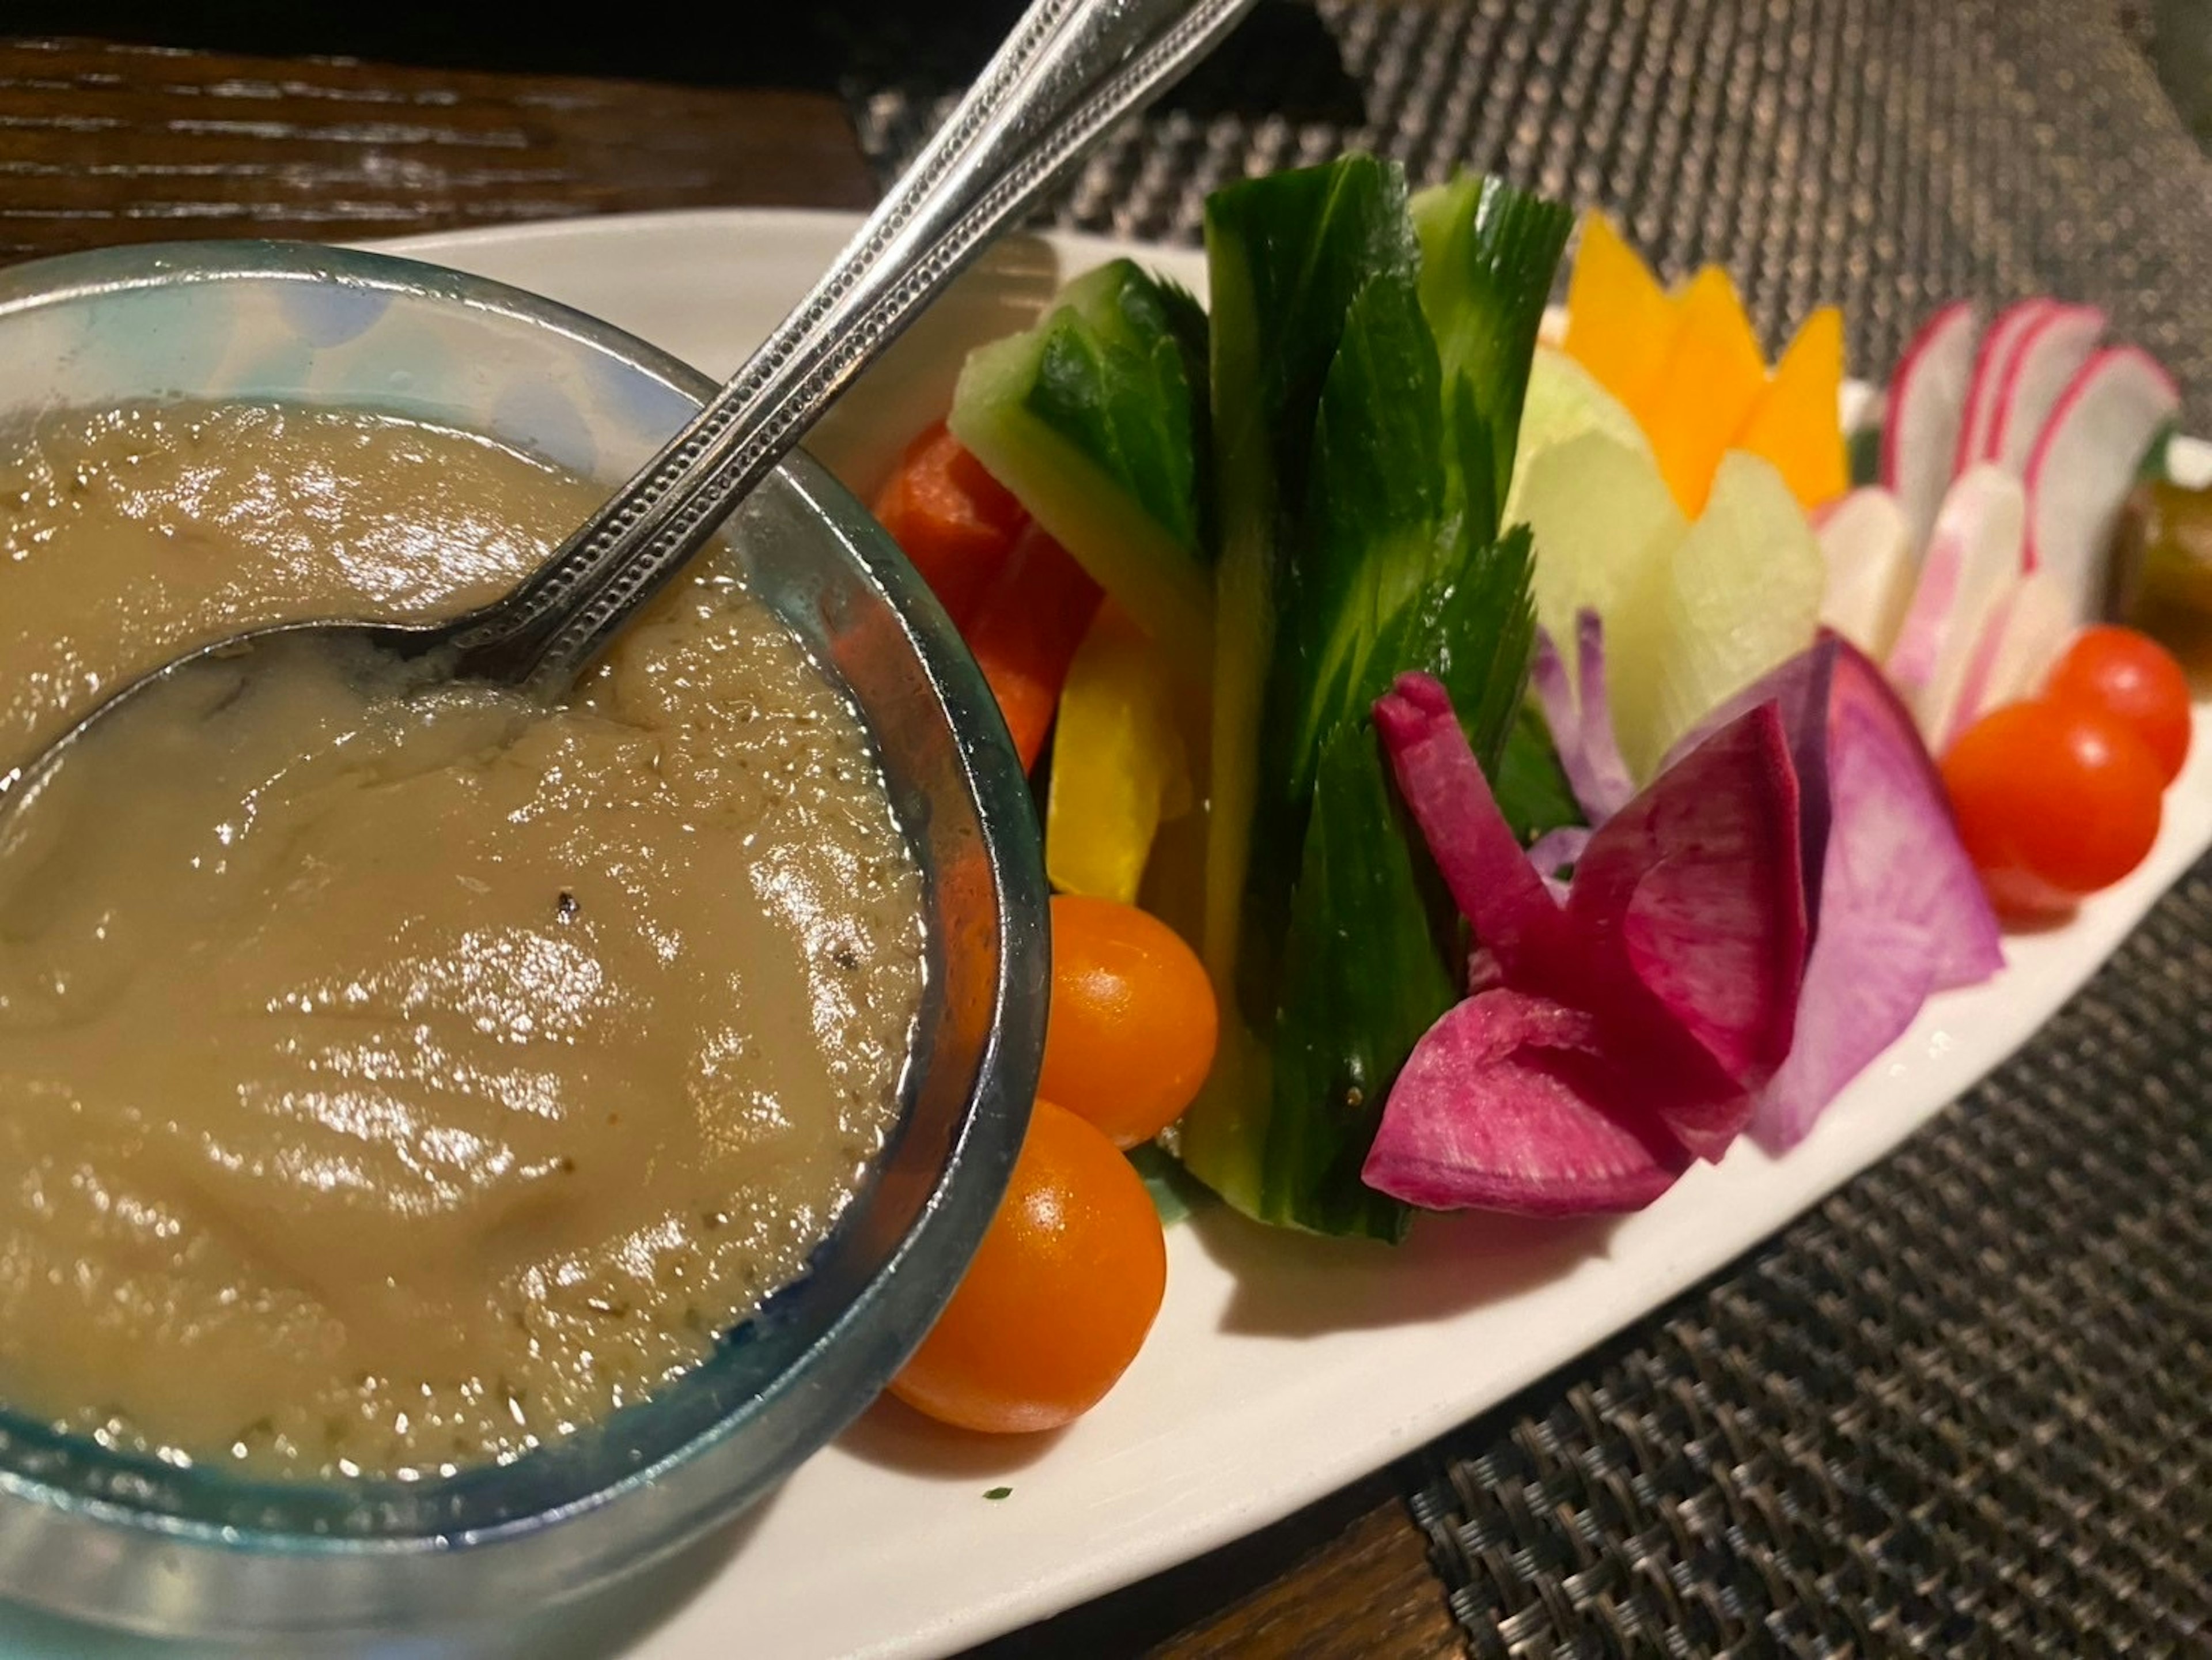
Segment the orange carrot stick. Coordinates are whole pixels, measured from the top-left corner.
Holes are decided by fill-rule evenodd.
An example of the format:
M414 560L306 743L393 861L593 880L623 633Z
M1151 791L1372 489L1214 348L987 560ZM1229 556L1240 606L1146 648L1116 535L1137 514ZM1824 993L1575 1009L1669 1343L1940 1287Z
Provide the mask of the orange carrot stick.
M1028 517L1020 505L939 423L911 444L874 503L873 513L929 585L956 623L964 625L1007 558Z
M1100 602L1101 588L1054 538L1033 525L1022 532L996 578L984 592L963 633L997 699L1025 771L1033 766L1043 745L1069 666Z

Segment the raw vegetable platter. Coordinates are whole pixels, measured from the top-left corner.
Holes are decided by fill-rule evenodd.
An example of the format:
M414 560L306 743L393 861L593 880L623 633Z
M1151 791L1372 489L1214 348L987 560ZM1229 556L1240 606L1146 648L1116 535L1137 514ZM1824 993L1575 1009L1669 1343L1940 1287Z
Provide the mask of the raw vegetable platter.
M1102 1593L1263 1525L1497 1402L1724 1264L1885 1152L2010 1054L2103 961L2167 885L2212 842L2212 757L2200 740L2166 797L2164 828L2148 860L2057 927L2005 936L2005 968L1986 984L1931 999L1903 1038L1849 1087L1802 1144L1777 1158L1745 1139L1717 1165L1698 1164L1655 1204L1632 1215L1556 1222L1479 1214L1425 1218L1397 1249L1261 1230L1217 1207L1170 1230L1167 1299L1149 1343L1106 1401L1065 1432L1032 1442L961 1438L902 1411L879 1410L807 1465L728 1541L593 1614L594 1640L618 1642L634 1618L637 1653L717 1654L736 1630L763 1653L920 1656L946 1652ZM647 216L423 239L405 250L537 289L628 327L714 374L726 373L805 287L853 226L842 215L729 213ZM1198 253L1059 236L1003 250L853 398L817 447L860 488L871 489L911 435L943 412L967 350L1024 325L1060 280L1125 254L1203 293L1206 265ZM2212 469L2212 453L2178 442L2168 460L2177 476Z
M1717 1164L1696 1163L1650 1207L1626 1216L1541 1219L1482 1213L1423 1217L1401 1247L1261 1229L1217 1206L1170 1230L1167 1300L1139 1359L1102 1403L1066 1430L1041 1438L967 1438L888 1406L866 1417L723 1538L586 1608L454 1637L437 1651L720 1656L740 1633L748 1650L780 1655L923 1656L947 1652L1119 1586L1265 1524L1493 1404L1719 1268L1887 1151L2012 1052L2079 985L2212 838L2212 760L2201 740L2169 790L2157 844L2133 873L2082 903L2064 925L2006 935L2003 970L1983 984L1933 997L1899 1040L1843 1091L1805 1140L1778 1157L1743 1138ZM853 228L842 215L732 212L629 217L416 239L397 248L532 289L625 326L714 374L726 374L807 285ZM1000 249L817 434L817 451L862 492L872 491L909 437L943 414L968 350L1028 325L1060 281L1125 254L1203 293L1206 264L1197 253L1060 236ZM82 1653L88 1638L0 1618L0 1649ZM2212 469L2212 453L2178 442L2168 459L2177 475Z

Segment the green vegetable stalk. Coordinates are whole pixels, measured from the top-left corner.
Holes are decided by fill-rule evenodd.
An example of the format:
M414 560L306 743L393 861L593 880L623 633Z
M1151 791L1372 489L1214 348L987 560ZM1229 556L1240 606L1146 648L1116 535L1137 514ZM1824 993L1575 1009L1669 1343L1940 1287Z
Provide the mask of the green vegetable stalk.
M1416 1039L1458 994L1465 943L1395 799L1368 720L1370 705L1400 672L1422 667L1444 680L1486 764L1498 762L1521 701L1533 633L1526 531L1501 536L1496 514L1509 480L1528 361L1569 216L1488 180L1464 179L1409 202L1396 167L1359 155L1230 187L1208 203L1214 499L1218 526L1206 956L1224 1002L1224 1051L1206 1092L1183 1121L1178 1149L1189 1169L1239 1208L1262 1219L1326 1232L1397 1237L1404 1209L1363 1186L1358 1171L1389 1085Z
M1207 318L1189 293L1120 259L1073 281L1036 327L973 352L957 383L950 429L1132 616L1170 658L1202 682L1211 650L1213 595L1206 457Z

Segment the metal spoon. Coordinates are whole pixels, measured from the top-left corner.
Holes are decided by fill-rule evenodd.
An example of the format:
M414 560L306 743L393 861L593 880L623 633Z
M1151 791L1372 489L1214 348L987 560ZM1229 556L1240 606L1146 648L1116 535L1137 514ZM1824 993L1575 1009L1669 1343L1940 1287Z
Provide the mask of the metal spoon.
M1252 0L1035 0L972 88L819 282L714 398L533 575L497 601L453 619L430 623L322 622L278 625L228 637L190 653L121 687L0 784L14 818L86 734L156 688L209 670L234 689L258 657L325 650L373 673L386 668L404 684L460 680L521 688L549 696L562 690L632 614L673 577L854 378L994 234L1033 208L1117 120L1149 103L1224 36ZM227 702L231 692L213 685L184 689L194 707Z

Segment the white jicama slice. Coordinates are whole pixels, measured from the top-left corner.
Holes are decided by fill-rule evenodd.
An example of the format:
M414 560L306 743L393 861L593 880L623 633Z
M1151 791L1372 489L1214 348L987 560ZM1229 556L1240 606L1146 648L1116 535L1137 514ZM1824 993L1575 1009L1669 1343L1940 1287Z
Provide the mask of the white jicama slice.
M1643 589L1652 565L1680 542L1688 526L1646 447L1630 447L1603 432L1589 431L1538 452L1516 484L1517 501L1508 519L1529 524L1537 550L1532 587L1537 619L1561 651L1572 651L1579 611L1594 609L1611 628L1623 599Z
M2104 313L2093 307L2053 303L2022 337L2007 374L1989 457L2015 477L2025 477L2033 450L2057 402L2096 348L2108 321Z
M1636 778L1647 781L1677 740L1724 700L1812 642L1826 581L1826 565L1804 514L1778 471L1760 457L1729 451L1720 462L1705 513L1667 556L1652 562L1648 587L1624 598L1607 620L1608 692L1622 752Z
M2069 617L2078 624L2100 616L2106 600L2113 539L2121 510L2152 442L2179 413L2179 392L2159 362L2137 347L2122 346L2101 350L2083 365L2053 410L2029 461L2026 478L2029 505L2027 553L2031 567L2048 571L2067 600Z
M1972 375L1978 325L1975 308L1962 301L1942 308L1926 323L1906 350L1892 380L1881 458L1881 483L1897 496L1913 547L1923 546L1946 488L1950 481Z
M1976 649L1988 625L1992 609L2021 573L2026 510L2025 496L2019 483L1991 464L1982 462L1960 478L1944 496L1913 595L1885 667L1931 747L1947 733Z
M2032 299L2014 304L1999 313L1984 334L1977 354L1966 406L1954 452L1954 475L1962 475L1976 462L1993 457L1992 439L1999 423L2004 389L2021 337L2053 306L2051 301Z
M1970 662L1948 727L1935 751L1944 754L1967 727L1999 707L2032 696L2039 690L2075 631L2065 597L2047 573L2038 571L2018 576L1993 607Z
M1888 650L1911 595L1915 573L1913 552L1901 510L1892 493L1875 486L1857 488L1831 505L1816 520L1816 533L1826 566L1826 585L1819 619L1877 660Z
M1529 470L1543 453L1591 432L1600 433L1649 457L1650 443L1633 414L1596 380L1579 362L1558 350L1540 344L1534 351L1517 438L1516 463L1502 521L1508 524L1526 520L1518 506Z

